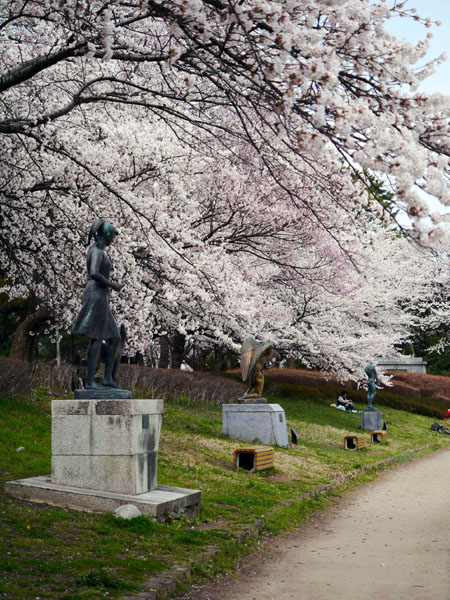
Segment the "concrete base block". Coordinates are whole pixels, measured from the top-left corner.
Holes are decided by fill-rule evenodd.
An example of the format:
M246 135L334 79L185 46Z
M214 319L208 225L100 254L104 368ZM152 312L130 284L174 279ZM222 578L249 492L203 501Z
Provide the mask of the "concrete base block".
M146 399L81 399L77 400L52 400L52 484L135 495L150 491L157 486L157 458L163 410L163 401Z
M114 512L119 506L127 504L135 505L143 515L153 516L157 519L162 519L168 515L172 518L178 518L182 516L193 519L199 512L201 491L160 485L152 491L137 495L130 495L53 484L50 476L43 476L13 481L5 483L5 491L15 497L30 501L44 503L62 507L91 512Z
M155 489L157 485L157 461L158 453L156 451L151 453L119 456L109 455L105 456L97 455L88 456L84 455L58 456L52 455L52 482L56 484L128 494L140 494Z
M288 448L289 444L284 409L278 404L224 404L222 407L222 413L223 433L231 438L249 442L257 441L262 444L267 445L275 445Z
M370 431L379 430L382 428L382 413L379 411L367 411L365 410L361 412L361 429L370 430Z

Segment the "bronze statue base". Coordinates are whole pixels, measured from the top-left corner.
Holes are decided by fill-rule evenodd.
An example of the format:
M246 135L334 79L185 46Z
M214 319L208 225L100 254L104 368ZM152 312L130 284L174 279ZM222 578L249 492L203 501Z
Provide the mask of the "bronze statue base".
M132 399L132 391L119 388L107 387L106 386L102 389L79 389L74 391L74 399L88 400L107 399L109 400L114 399Z
M246 396L239 398L236 400L236 404L266 404L267 402L266 398L251 396Z

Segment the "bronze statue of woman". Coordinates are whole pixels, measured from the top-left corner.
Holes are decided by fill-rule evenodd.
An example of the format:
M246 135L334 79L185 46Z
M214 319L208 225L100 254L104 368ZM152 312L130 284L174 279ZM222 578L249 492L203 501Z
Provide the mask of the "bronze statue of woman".
M376 369L374 365L369 361L365 368L365 372L368 378L368 392L367 396L368 402L368 410L375 411L379 410L373 407L373 402L375 397L376 391L376 385L379 383Z
M104 387L118 387L113 377L113 370L117 352L121 339L118 327L109 306L109 295L111 289L119 292L124 285L110 280L111 262L105 251L106 247L110 245L118 234L117 229L112 225L99 218L93 224L89 232L88 243L94 238L95 242L89 249L87 255L87 263L88 281L83 297L83 305L74 323L72 331L73 335L83 335L90 338L87 356L88 368L85 389L104 389ZM95 374L98 366L103 339L106 343L104 378L101 385L95 381Z

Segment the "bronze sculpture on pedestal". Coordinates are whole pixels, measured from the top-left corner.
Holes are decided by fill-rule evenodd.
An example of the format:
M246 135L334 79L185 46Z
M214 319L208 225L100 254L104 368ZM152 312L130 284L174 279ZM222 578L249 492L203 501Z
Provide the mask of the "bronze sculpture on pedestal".
M368 402L368 408L365 410L374 411L379 410L375 407L373 407L373 402L375 397L377 384L379 383L376 369L374 365L369 361L365 368L365 372L368 378L368 392L367 396Z
M84 294L82 307L73 325L72 334L87 336L90 340L87 353L87 360L88 366L85 389L95 391L112 391L118 388L115 378L117 368L116 359L121 337L117 324L109 306L109 296L111 288L118 292L123 288L123 284L110 281L111 262L105 251L106 247L110 245L118 234L117 228L99 218L94 221L89 233L88 245L93 237L96 241L88 250L86 262L88 275L88 280ZM100 359L103 344L105 368L103 380L100 384L95 381L95 375Z
M244 395L240 400L243 402L266 402L262 397L262 393L264 384L264 375L263 371L268 368L274 363L279 361L281 357L273 348L272 344L268 342L258 342L252 338L248 338L244 340L241 349L241 358L240 365L243 382L247 385L247 389Z

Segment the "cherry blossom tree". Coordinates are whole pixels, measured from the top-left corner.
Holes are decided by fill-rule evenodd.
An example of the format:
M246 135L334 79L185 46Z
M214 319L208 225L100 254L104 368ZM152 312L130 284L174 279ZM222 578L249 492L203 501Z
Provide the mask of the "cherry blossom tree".
M426 28L432 24L428 18L421 19L405 1L319 0L308 2L252 0L244 3L219 0L174 0L168 1L114 0L110 2L71 0L55 3L49 0L25 0L3 3L0 23L3 72L0 82L3 112L0 130L18 143L48 147L55 153L71 154L70 146L45 134L47 123L69 118L74 111L88 111L91 105L137 107L162 118L182 129L187 121L220 137L225 131L249 141L269 161L276 155L301 170L296 157L301 156L314 169L316 155L329 161L329 172L334 172L336 159L388 176L399 202L418 222L430 215L425 201L416 193L414 183L449 204L448 169L448 98L412 93L443 57L419 66L428 49L428 38L414 46L385 32L385 20L395 17L420 19ZM417 231L423 243L440 238L442 216L431 214L431 225L418 223ZM301 202L294 185L289 189L294 199Z
M114 300L116 313L127 323L135 349L143 349L153 337L172 331L186 337L234 346L247 334L271 336L281 347L298 349L311 363L354 371L362 353L383 353L404 334L408 320L398 308L401 298L416 298L426 269L418 266L418 257L378 221L372 247L363 208L366 198L362 184L375 172L391 183L396 201L416 221L414 232L423 244L438 242L445 229L443 215L432 215L414 190L417 185L448 203L448 99L413 94L414 87L434 66L415 67L428 49L426 40L414 47L387 34L382 24L393 15L417 18L402 2L387 3L364 0L299 2L222 2L217 0L81 2L24 1L3 3L0 10L1 102L1 257L11 281L9 292L12 297L32 295L58 318L58 326L68 326L76 313L85 275L82 243L87 225L97 214L110 220L122 231L112 251L116 278L127 286ZM380 256L383 252L410 266L405 271L415 275L407 286ZM352 172L361 180L361 185L353 183Z
M443 251L435 254L435 267L428 297L421 302L417 303L414 309L418 316L418 323L414 330L411 340L415 347L418 346L423 351L431 353L431 362L448 363L448 355L450 344L450 320L449 309L450 291L449 256L448 252Z
M120 233L111 249L115 280L125 283L125 288L111 299L118 319L128 327L131 348L144 352L161 335L177 333L188 344L217 344L236 349L246 335L271 338L282 351L300 353L309 364L356 376L363 356L385 353L406 335L412 317L400 309L405 299L423 298L427 272L422 254L377 218L362 187L354 182L346 170L328 176L338 203L330 203L309 180L326 167L317 161L313 171L305 162L302 176L286 167L276 172L276 179L268 177L268 165L251 146L240 143L227 153L194 151L189 143L183 143L165 124L137 119L133 113L125 117L118 106L108 112L108 151L104 153L105 137L94 135L99 127L106 127L105 116L98 110L74 125L72 158L58 157L41 147L39 164L27 163L28 153L22 148L24 165L22 176L30 188L37 181L52 181L52 186L14 197L2 213L10 251L4 255L12 283L8 291L15 298L30 292L56 317L56 326L68 329L78 309L86 276L84 272L86 231L95 213L100 214L116 225ZM294 180L308 201L296 207L286 185ZM103 172L101 184L89 174ZM116 197L104 190L114 185ZM78 170L74 157L86 167ZM202 148L211 148L209 140Z

